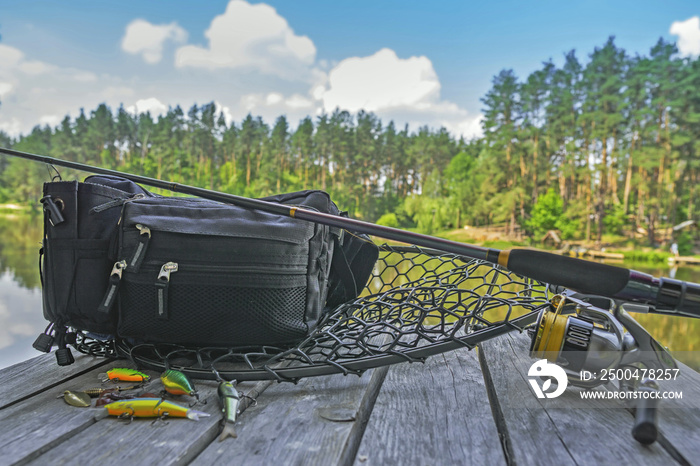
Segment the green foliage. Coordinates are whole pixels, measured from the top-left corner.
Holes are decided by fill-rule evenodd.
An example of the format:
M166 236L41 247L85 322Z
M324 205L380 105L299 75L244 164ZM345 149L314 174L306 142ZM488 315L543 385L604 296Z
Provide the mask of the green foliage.
M423 195L415 195L406 199L405 204L406 213L411 217L416 224L419 232L430 234L453 227L454 211L446 200L442 198L436 198Z
M679 254L682 256L688 256L694 254L694 241L693 234L689 231L681 231L677 236L676 241L678 248Z
M256 197L305 189L326 189L341 208L359 219L384 221L429 232L467 224L477 226L500 224L515 232L519 225L535 239L549 229L560 229L563 239L602 240L604 236L632 232L642 228L648 231L648 242L659 243L661 230L685 220L697 220L700 164L700 61L679 58L675 45L660 39L646 56L631 56L610 38L580 62L573 50L565 55L561 68L550 60L521 80L509 68L497 74L483 99L483 137L469 141L457 140L443 128L397 128L392 121L385 125L376 115L362 110L354 115L342 110L303 119L295 125L282 115L271 124L254 115L229 124L212 103L184 110L178 106L158 117L145 113L134 116L121 107L114 112L103 103L93 110L82 110L77 118L66 117L56 128L39 127L15 141L0 132L0 145L216 190ZM27 165L0 157L0 200L35 201L48 174L39 164ZM76 176L72 171L62 170L64 177Z
M671 254L668 252L657 250L648 250L634 249L629 251L625 251L624 256L626 261L648 262L657 263L666 263Z
M158 118L146 113L134 116L121 107L114 113L104 104L89 112L82 110L76 120L66 117L55 129L38 127L15 143L0 132L0 144L18 149L128 172L253 197L307 189L321 189L330 192L342 209L359 218L373 220L388 212L398 212L405 197L436 188L424 185L434 171L439 176L461 146L445 129L420 128L416 133L409 133L408 128L398 132L392 121L385 127L376 115L361 110L356 116L341 110L319 116L315 122L309 117L303 119L293 131L285 116L278 117L271 128L261 117L249 115L240 122L227 125L222 114L217 114L215 105L211 103L200 106L194 105L186 113L178 106ZM36 200L40 196L41 184L47 180L47 172L42 166L2 157L0 161L0 199L20 201ZM398 222L407 223L407 217L398 215Z
M562 199L558 195L553 189L549 189L545 194L539 197L532 210L530 218L526 222L526 227L529 232L537 238L543 236L547 231L552 230L559 229L559 225L562 223L563 205Z
M587 213L585 205L582 201L571 202L568 207L564 212L557 226L562 235L562 240L578 240L584 237Z
M396 228L400 227L399 221L395 213L388 213L383 215L375 222L379 225Z
M427 180L424 184L424 192L420 195L415 195L411 196L405 200L404 205L405 212L416 224L418 231L429 234L449 228L454 227L455 211L453 203L450 198L445 196L445 186L439 173L435 170L430 173Z
M618 204L607 208L603 221L605 226L605 231L610 234L622 234L627 224L627 216L622 205Z

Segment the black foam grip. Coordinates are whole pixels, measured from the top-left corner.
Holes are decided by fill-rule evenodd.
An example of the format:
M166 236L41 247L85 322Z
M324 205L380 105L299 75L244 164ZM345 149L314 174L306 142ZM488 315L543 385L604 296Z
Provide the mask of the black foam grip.
M508 269L518 274L551 284L563 286L584 293L613 297L628 284L630 273L628 269L608 265L554 254L540 251L521 249L510 250L507 265Z
M660 281L660 288L657 299L659 309L676 309L679 313L690 315L694 317L700 317L700 284L685 282L668 278L662 278Z

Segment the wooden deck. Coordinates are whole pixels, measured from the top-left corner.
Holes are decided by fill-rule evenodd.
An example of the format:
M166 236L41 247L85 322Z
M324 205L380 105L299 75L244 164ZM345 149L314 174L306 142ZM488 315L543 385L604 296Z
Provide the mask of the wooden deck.
M668 261L669 265L700 265L700 259L695 257L681 256L669 256Z
M646 448L630 437L633 417L629 410L591 401L582 404L577 388L569 388L559 399L537 400L527 383L527 370L534 361L527 356L528 337L514 333L485 343L477 351L459 350L430 358L425 364L401 364L369 371L361 377L339 375L304 379L296 385L261 382L240 383L239 389L258 400L240 415L236 426L238 438L217 442L220 414L215 382L195 381L206 404L196 407L213 415L203 420L171 419L166 425L142 419L129 423L99 416L100 409L71 407L58 397L65 389L81 390L100 385L97 374L110 368L129 366L125 361L110 361L80 355L74 365L62 368L56 366L53 354L41 356L1 371L0 398L0 464L92 464L294 465L533 464L700 464L700 375L684 366L680 378L670 389L683 391L683 401L662 401L660 412L661 440Z

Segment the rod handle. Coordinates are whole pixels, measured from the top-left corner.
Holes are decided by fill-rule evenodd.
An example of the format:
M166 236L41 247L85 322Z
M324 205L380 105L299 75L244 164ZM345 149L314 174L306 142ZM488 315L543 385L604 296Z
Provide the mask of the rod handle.
M499 264L514 272L546 283L559 285L583 293L613 297L627 286L630 276L629 269L609 265L540 251L525 249L513 249L508 251L501 251L499 255Z

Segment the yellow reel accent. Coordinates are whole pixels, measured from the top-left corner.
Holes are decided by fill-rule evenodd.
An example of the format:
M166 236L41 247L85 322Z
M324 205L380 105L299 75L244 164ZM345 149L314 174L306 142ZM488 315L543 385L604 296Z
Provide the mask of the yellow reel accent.
M556 296L552 301L553 306L544 310L537 323L537 332L533 340L531 351L531 356L537 358L543 358L547 359L551 362L555 362L558 355L562 347L565 334L568 316L562 314L566 299L560 296ZM551 308L555 307L554 312Z

